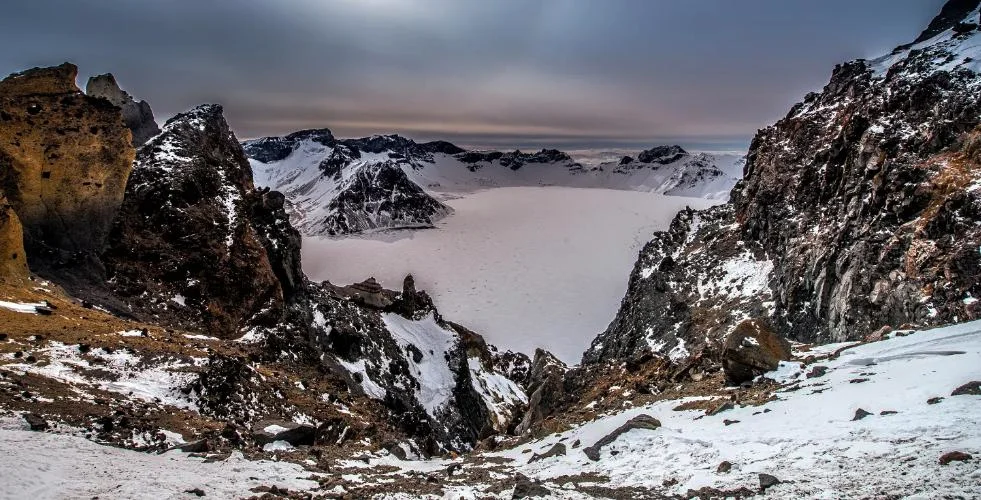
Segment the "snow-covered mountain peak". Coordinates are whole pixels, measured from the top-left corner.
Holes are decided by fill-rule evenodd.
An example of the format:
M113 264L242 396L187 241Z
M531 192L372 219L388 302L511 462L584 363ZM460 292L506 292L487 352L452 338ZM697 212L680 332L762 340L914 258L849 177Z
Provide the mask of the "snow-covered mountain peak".
M913 42L898 47L891 53L868 62L877 78L888 78L894 74L902 74L907 78L924 78L939 71L955 72L959 70L966 70L975 73L981 72L981 38L979 28L981 24L981 0L967 0L965 1L949 2L924 31Z

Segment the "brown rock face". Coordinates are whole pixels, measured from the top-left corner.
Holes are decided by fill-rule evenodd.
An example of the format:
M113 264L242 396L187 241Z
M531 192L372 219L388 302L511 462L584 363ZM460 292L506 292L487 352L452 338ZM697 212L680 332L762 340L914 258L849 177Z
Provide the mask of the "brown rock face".
M0 193L0 281L10 279L25 278L29 275L23 243L23 235L21 223L9 202Z
M105 101L85 96L74 84L78 68L68 63L54 68L37 68L13 75L0 82L0 190L7 198L23 225L25 246L32 270L47 277L99 277L102 271L97 256L103 247L114 216L121 202L135 153L130 143L130 133L123 125L119 110Z
M728 383L737 384L750 380L757 376L777 368L780 361L790 359L792 355L789 343L760 320L746 320L738 325L734 331L726 338L722 358L722 366Z

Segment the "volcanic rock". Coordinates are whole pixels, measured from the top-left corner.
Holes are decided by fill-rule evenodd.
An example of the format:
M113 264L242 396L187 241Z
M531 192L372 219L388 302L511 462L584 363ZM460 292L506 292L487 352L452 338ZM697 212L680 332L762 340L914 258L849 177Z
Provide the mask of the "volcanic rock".
M154 136L161 132L154 119L152 111L148 103L142 100L138 102L126 92L120 89L113 75L109 73L89 78L86 88L86 94L92 97L103 98L120 108L124 123L130 130L132 134L132 143L135 148L141 146Z
M981 381L973 381L965 384L955 389L951 394L952 396L963 395L981 395Z
M277 236L253 220L257 212L270 212L262 208L262 198L252 184L251 169L238 142L228 127L219 105L203 105L169 119L161 133L140 149L132 175L127 186L125 199L114 224L109 247L103 255L116 295L124 300L132 314L174 326L198 328L224 338L240 335L240 330L250 325L273 325L280 319L284 305L284 291L279 278L299 271L275 268L265 245L274 246L267 238ZM279 263L281 267L298 266L298 258L295 263ZM284 221L286 215L280 210L279 219Z
M71 290L82 283L101 282L104 278L98 255L106 241L113 218L122 200L134 157L130 133L123 125L119 109L102 99L86 96L75 85L77 66L66 63L58 67L36 68L12 75L0 82L0 194L4 195L23 225L24 241L28 263L32 271L66 286Z

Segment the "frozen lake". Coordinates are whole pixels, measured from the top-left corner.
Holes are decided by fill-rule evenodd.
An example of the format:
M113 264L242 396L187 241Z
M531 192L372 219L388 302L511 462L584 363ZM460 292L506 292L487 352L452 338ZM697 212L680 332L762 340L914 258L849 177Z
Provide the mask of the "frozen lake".
M608 326L618 308L638 252L654 231L666 229L677 212L685 207L704 208L719 202L619 190L548 187L512 187L480 191L446 201L456 212L438 223L435 229L390 232L338 239L306 237L303 242L303 268L310 278L345 285L373 276L387 288L399 290L405 274L414 274L417 288L429 291L443 317L473 329L497 347L533 354L536 347L546 348L568 363L577 363L591 340Z

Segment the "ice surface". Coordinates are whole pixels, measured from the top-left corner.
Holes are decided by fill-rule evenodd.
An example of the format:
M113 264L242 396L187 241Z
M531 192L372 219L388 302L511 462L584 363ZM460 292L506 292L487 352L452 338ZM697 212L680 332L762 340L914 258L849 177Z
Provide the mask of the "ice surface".
M447 201L455 212L431 230L403 231L342 239L310 237L303 240L303 269L313 279L349 284L373 276L388 288L400 289L405 274L413 273L417 287L431 293L442 315L471 328L499 347L532 353L536 347L545 347L566 362L578 362L588 343L611 322L626 290L627 281L639 251L655 230L666 230L675 214L686 206L705 208L718 202L617 190L527 187L490 189Z

